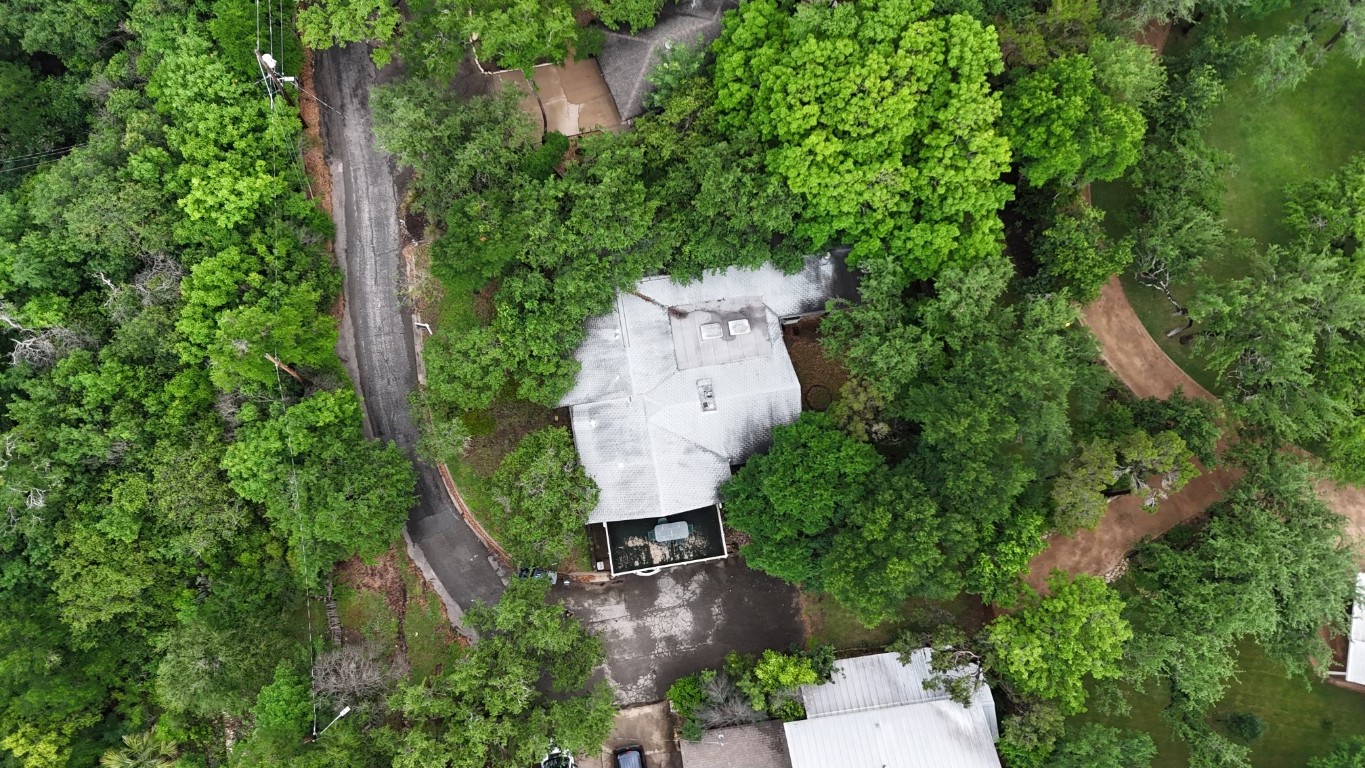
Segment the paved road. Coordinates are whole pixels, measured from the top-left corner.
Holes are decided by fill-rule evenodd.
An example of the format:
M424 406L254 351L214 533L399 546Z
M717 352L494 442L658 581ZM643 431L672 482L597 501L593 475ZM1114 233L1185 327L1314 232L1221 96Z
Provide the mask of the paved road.
M365 404L367 433L376 438L393 440L410 455L418 435L407 406L408 393L416 386L416 368L410 315L400 303L398 285L402 241L393 164L388 155L379 150L372 131L367 93L378 77L364 45L354 45L317 54L315 78L319 97L334 109L323 109L323 135L328 160L333 172L333 211L337 227L336 253L344 271L347 317L343 327L343 354ZM504 586L485 549L454 508L435 470L417 461L419 502L410 513L407 530L447 594L462 611L478 600L494 602Z

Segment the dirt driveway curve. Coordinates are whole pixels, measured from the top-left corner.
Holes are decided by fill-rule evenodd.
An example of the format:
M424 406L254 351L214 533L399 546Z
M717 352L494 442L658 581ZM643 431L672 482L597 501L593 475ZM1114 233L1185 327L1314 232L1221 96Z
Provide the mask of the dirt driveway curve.
M1196 516L1220 498L1242 474L1237 468L1220 468L1209 471L1205 471L1178 493L1161 503L1156 513L1146 512L1137 496L1125 496L1112 499L1108 512L1094 531L1081 531L1072 537L1054 536L1047 549L1033 559L1025 581L1035 588L1041 588L1052 569L1103 576L1115 570L1143 539L1156 536ZM1189 396L1209 400L1217 399L1180 369L1151 338L1129 303L1117 276L1104 286L1099 299L1082 309L1082 319L1099 341L1102 358L1121 381L1139 397L1168 398L1179 387ZM1348 531L1357 541L1365 541L1365 489L1325 482L1318 489L1330 506L1349 520Z

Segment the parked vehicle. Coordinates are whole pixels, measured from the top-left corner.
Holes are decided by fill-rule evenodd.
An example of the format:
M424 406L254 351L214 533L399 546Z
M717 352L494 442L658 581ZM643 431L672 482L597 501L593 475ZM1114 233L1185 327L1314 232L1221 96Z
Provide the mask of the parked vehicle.
M557 747L553 747L545 758L540 762L540 768L577 768L575 759L570 753L562 751Z
M536 567L538 568L521 567L517 573L518 578L540 578L547 579L553 585L558 583L558 575L557 571Z
M617 749L613 752L614 759L614 768L645 768L645 764L643 748L639 744L622 747Z

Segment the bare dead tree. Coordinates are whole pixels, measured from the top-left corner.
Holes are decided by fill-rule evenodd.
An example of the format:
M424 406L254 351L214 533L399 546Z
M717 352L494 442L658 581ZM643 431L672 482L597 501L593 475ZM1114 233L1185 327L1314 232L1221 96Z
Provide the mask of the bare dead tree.
M29 364L36 368L43 369L50 366L70 351L86 345L88 341L85 337L65 327L56 327L40 329L29 328L20 321L17 314L7 302L0 300L0 323L15 335L13 349L10 353L11 365Z
M143 306L149 306L169 303L178 298L180 291L180 284L184 276L184 269L179 261L166 254L159 253L143 254L144 268L133 277L132 287L137 293Z
M384 658L381 649L371 643L359 643L329 650L319 655L312 668L313 694L336 701L352 702L376 696L388 690L391 685L406 674L406 663L401 661L391 663Z
M703 728L707 729L752 723L764 719L765 715L755 710L750 703L749 698L739 690L724 672L718 672L710 679L705 681L702 686L705 701L696 711L695 718Z
M1143 249L1136 252L1134 264L1135 269L1134 276L1139 282L1160 292L1175 308L1174 314L1178 316L1188 316L1188 309L1178 301L1171 292L1172 279L1168 262L1157 253L1156 249Z

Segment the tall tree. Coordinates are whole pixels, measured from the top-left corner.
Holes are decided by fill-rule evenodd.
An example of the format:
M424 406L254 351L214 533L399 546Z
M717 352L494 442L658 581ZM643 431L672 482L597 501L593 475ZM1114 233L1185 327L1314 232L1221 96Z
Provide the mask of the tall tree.
M388 703L414 725L395 737L395 768L475 768L533 764L543 758L551 744L580 755L598 750L610 731L615 713L611 690L604 682L588 689L590 674L603 661L602 640L588 633L578 621L567 616L562 603L546 604L550 584L540 579L512 580L497 605L475 605L464 618L480 638L430 682L402 686Z
M238 440L229 447L222 461L234 490L243 497L262 504L281 537L290 541L294 565L304 583L315 586L336 561L354 553L373 557L383 552L392 542L413 503L416 479L410 464L394 445L365 440L359 429L360 409L354 393L348 390L318 393L269 418L253 419L249 410Z
M930 277L947 263L972 263L997 251L1002 227L996 214L1010 194L999 180L1008 159L1008 142L994 131L1000 105L987 80L1003 69L994 30L965 15L934 16L925 0L889 0L831 5L799 4L793 13L773 0L755 0L734 11L717 43L716 80L722 127L730 131L755 129L768 147L766 166L807 201L808 211L797 232L819 244L839 240L853 244L855 260L886 251L903 260L908 277Z
M1202 325L1201 339L1216 370L1233 391L1232 407L1247 422L1275 437L1294 442L1321 441L1359 418L1353 411L1356 403L1355 389L1340 387L1334 377L1344 372L1328 366L1334 356L1352 370L1351 355L1333 355L1342 343L1352 344L1365 337L1365 273L1333 249L1307 246L1273 247L1251 260L1249 277L1205 284L1191 305L1192 316Z
M507 456L492 478L493 492L503 509L498 525L499 541L517 563L533 566L555 566L566 558L583 537L582 530L597 501L598 489L580 464L568 430L562 427L547 427L530 434Z
M1146 126L1141 112L1133 105L1117 101L1104 92L1097 83L1095 66L1088 56L1074 54L1059 58L1019 78L1006 89L1003 98L1003 132L1010 138L1023 175L1030 185L1041 186L1050 183L1079 187L1095 180L1114 180L1137 160Z
M1118 593L1098 578L1082 575L1071 578L1061 572L1056 572L1048 579L1048 595L1030 595L1016 612L999 617L986 628L987 666L1020 695L1054 701L1066 715L1084 711L1086 681L1119 678L1123 673L1121 665L1124 645L1133 635L1133 631L1121 614L1124 604Z
M1211 510L1207 521L1142 547L1132 565L1134 588L1126 613L1136 629L1124 656L1129 678L1136 683L1156 678L1173 690L1173 716L1187 734L1221 750L1220 742L1199 736L1207 727L1202 718L1220 699L1236 668L1236 643L1252 639L1293 672L1306 672L1310 658L1326 658L1329 651L1318 632L1325 626L1341 632L1354 588L1354 566L1342 519L1317 497L1308 469L1295 458L1261 448L1247 458L1247 475Z
M806 411L796 423L774 429L772 446L767 453L752 457L738 473L720 488L729 525L753 537L742 551L750 566L793 582L818 587L821 581L820 560L831 546L835 528L842 521L846 509L864 495L871 474L884 465L870 445L853 440L833 426L825 414Z

